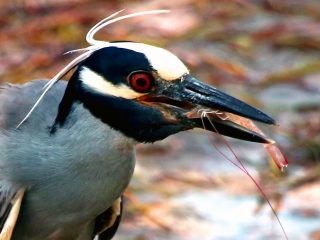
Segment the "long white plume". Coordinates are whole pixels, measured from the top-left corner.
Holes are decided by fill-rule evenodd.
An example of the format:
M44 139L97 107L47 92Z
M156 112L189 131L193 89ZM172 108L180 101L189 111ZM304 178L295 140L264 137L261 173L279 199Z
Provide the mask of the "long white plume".
M116 22L129 18L146 15L167 13L171 11L167 10L158 10L144 11L125 15L117 17L116 16L124 10L121 10L103 19L91 28L88 32L86 36L86 41L90 46L85 48L72 50L66 53L66 54L82 52L79 56L75 58L60 71L44 86L42 94L39 97L28 113L26 115L22 121L18 124L16 128L19 128L30 116L35 109L39 104L46 94L52 87L59 80L70 71L80 63L87 58L94 52L102 48L109 46L110 42L106 41L98 40L94 38L97 32L109 25Z

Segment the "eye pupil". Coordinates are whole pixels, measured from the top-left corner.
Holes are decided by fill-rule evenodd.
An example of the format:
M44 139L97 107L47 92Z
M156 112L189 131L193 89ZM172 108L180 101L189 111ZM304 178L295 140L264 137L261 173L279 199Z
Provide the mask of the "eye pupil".
M141 87L144 87L146 84L146 80L143 78L139 78L136 80L136 84Z

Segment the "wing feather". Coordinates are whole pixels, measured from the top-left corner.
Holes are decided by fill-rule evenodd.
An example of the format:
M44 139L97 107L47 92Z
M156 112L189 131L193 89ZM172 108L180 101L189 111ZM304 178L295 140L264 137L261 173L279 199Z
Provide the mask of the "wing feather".
M95 225L94 234L98 236L98 240L108 240L112 239L116 232L120 223L122 214L123 205L122 201L123 197L122 196L116 200L113 205L104 212L97 217L95 221Z
M48 83L48 80L35 80L22 85L6 83L0 85L0 129L9 130L16 128L19 123L26 115L41 94L46 83ZM48 124L49 119L51 121L56 116L59 104L61 100L65 90L67 83L66 81L59 81L47 94L37 109L28 121L28 129L35 127L36 128L44 124Z
M3 240L10 240L19 214L22 201L24 194L25 189L19 189L14 195L10 194L3 198L1 202L4 205L1 205L2 215L0 215L1 222L0 231L0 239ZM10 196L11 198L8 197Z
M30 109L43 90L43 88L48 81L46 80L36 80L22 85L6 83L0 85L0 141L8 141L5 137L6 132L14 130ZM2 175L0 175L0 240L9 240L11 236L19 214L21 204L24 194L24 189L15 186L7 179ZM46 97L32 117L25 123L25 127L29 132L40 127L46 127L50 125L54 119L57 113L59 104L67 85L65 81L59 81L51 90ZM0 158L0 165L2 169L6 165L2 166L3 159ZM0 146L6 146L4 144Z

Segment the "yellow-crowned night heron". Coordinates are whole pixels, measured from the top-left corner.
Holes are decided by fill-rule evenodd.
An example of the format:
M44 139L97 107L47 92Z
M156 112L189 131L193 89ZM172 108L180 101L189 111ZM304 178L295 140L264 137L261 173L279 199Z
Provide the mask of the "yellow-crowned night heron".
M212 117L215 129L207 122L202 123L201 119L190 113L199 107L231 113L272 125L274 120L260 111L194 78L183 63L173 54L161 48L141 43L129 42L115 42L102 44L92 48L86 56L74 66L76 69L69 82L61 81L54 85L28 119L17 129L15 129L42 92L47 80L38 80L22 85L2 84L0 90L0 224L3 239L9 239L13 230L12 239L19 240L68 239L90 240L96 236L100 239L110 239L114 234L120 221L122 208L120 199L131 178L135 164L134 155L134 147L136 143L156 142L178 132L194 128L204 128L228 136L249 141L267 143L268 139L230 121ZM15 228L9 226L17 218ZM19 214L20 199L22 202Z

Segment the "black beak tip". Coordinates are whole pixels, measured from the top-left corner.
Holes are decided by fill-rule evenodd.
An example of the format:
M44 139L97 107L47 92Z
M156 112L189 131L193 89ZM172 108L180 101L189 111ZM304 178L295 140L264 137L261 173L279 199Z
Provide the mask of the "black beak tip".
M227 136L237 139L245 140L246 141L259 143L266 144L274 144L275 142L271 139L269 139L263 135L260 134L244 127L234 122L227 120L222 120L218 118L214 118L210 119L205 119L203 120L197 119L198 125L198 127L202 127L204 129L215 132Z
M262 122L266 124L274 125L278 125L277 124L276 120L269 116L261 112L260 116L256 119L255 120Z

